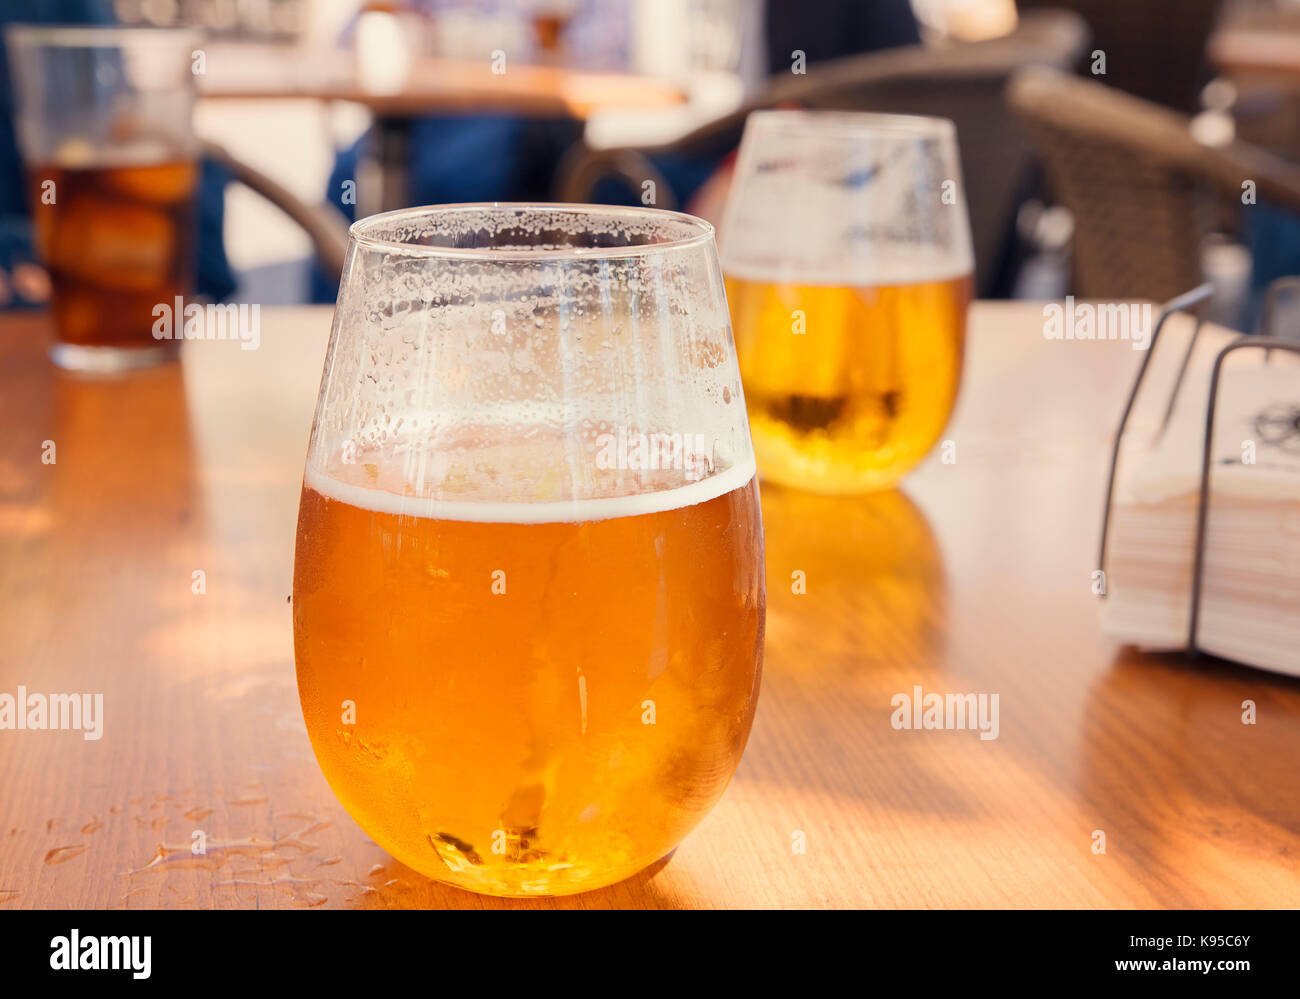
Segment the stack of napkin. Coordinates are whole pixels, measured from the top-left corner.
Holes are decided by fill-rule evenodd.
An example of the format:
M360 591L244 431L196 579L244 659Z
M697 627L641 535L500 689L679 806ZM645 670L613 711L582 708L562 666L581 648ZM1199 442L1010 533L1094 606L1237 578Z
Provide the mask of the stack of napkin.
M1211 485L1198 645L1202 651L1261 668L1300 676L1300 371L1295 355L1275 352L1273 364L1265 364L1262 350L1231 354L1220 377L1211 465ZM1201 350L1188 368L1167 425L1150 446L1125 446L1117 479L1109 530L1103 627L1110 636L1150 649L1170 650L1187 647L1202 457L1213 351ZM1177 367L1186 343L1179 347L1161 342L1151 367ZM1172 385L1168 371L1154 381Z

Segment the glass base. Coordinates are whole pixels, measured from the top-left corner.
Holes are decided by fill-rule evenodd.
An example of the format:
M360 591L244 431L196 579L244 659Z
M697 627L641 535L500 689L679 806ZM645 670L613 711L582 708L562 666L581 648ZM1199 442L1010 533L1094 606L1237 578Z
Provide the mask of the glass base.
M566 897L604 889L614 885L632 882L647 883L663 870L674 856L679 847L675 846L662 857L646 866L623 873L614 871L588 878L570 879L574 871L557 871L559 878L550 878L542 871L533 872L532 878L504 880L498 877L485 880L467 879L456 876L449 877L446 871L434 871L412 867L410 869L440 884L476 895L507 899L534 899Z
M55 364L64 369L82 372L108 374L169 362L178 356L178 344L171 342L162 342L155 346L129 348L58 343L52 347L50 355Z

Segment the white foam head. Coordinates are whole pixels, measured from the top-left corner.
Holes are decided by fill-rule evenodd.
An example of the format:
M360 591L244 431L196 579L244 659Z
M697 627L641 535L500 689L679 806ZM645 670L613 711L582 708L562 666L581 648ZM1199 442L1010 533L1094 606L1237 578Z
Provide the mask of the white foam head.
M307 481L324 493L372 510L473 521L531 522L589 520L669 509L706 500L750 481L754 466L743 393L710 225L675 213L578 205L461 205L416 209L372 217L354 224L307 462ZM624 444L628 436L672 442L670 463L646 462ZM618 439L618 453L611 462L608 442Z
M755 464L752 455L742 464L733 466L699 481L663 490L610 497L588 498L543 502L518 502L451 500L416 496L351 484L330 476L309 466L304 477L305 485L324 496L366 510L400 516L464 522L525 524L590 522L663 512L704 503L748 484L755 476Z

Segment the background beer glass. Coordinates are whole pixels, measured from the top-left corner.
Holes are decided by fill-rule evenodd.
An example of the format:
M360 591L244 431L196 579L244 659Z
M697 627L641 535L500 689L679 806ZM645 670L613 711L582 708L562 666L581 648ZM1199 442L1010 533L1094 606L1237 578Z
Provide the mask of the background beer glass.
M176 296L189 296L193 285L197 146L190 119L195 96L191 59L200 37L189 31L79 27L13 26L6 30L19 142L27 170L37 250L50 272L57 342L52 355L57 364L76 369L107 371L159 361L175 353L177 342L153 338L158 305L174 312Z
M758 465L765 479L824 492L854 492L891 486L935 445L951 413L960 379L973 260L953 124L941 119L846 112L767 111L748 116L722 231L722 258Z
M765 603L762 529L753 456L711 227L698 218L652 210L569 206L463 205L393 212L354 224L306 464L299 520L292 606L300 697L317 759L340 801L376 842L417 872L472 890L499 895L565 894L613 883L664 857L717 801L736 766L753 720L761 664Z

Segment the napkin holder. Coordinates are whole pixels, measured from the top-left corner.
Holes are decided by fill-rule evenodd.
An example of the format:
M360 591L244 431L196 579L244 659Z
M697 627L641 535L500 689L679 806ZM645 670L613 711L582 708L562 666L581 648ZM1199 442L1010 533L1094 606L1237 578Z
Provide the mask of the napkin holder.
M1300 343L1272 335L1278 295L1287 288L1300 288L1300 278L1282 278L1269 288L1259 335L1239 335L1216 352L1211 369L1200 462L1185 639L1180 643L1153 642L1156 648L1182 648L1194 655L1206 653L1223 656L1222 650L1205 650L1202 634L1208 569L1206 555L1214 494L1213 478L1216 408L1219 400L1225 361L1232 355L1245 350L1262 351L1267 365L1281 352L1300 355ZM1213 287L1207 283L1166 303L1161 310L1148 347L1130 391L1115 434L1111 454L1097 566L1101 571L1100 599L1107 600L1111 590L1108 559L1115 504L1116 481L1125 435L1162 331L1171 317L1184 312L1195 316L1195 326L1181 360L1156 437L1157 444L1167 432L1203 326L1198 308L1213 296ZM1300 638L1294 655L1283 662L1267 663L1235 655L1230 658L1261 668L1300 676ZM1296 399L1300 401L1300 367L1295 367ZM1300 606L1295 607L1296 628L1300 632Z

